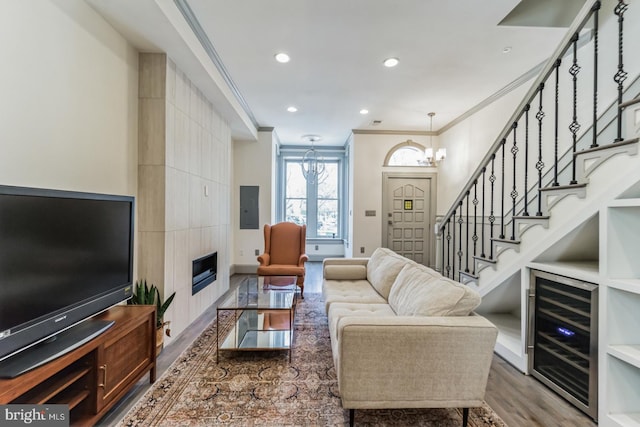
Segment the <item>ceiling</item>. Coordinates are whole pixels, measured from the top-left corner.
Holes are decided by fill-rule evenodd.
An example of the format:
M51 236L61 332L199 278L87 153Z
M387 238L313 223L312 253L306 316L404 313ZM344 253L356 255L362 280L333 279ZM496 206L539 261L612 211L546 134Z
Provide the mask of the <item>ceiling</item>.
M437 131L450 124L546 60L565 35L566 28L585 0L545 0L547 7L540 12L540 0L454 0L347 0L86 0L140 51L166 52L216 104L223 116L230 122L234 138L254 140L257 127L273 127L283 144L306 144L301 136L311 134L322 136L323 145L344 145L352 130L426 132L429 128L428 112L435 112L432 130ZM285 51L292 59L286 64L275 62L274 54ZM394 68L383 67L383 60L394 56L401 62ZM527 19L527 7L538 4L535 20ZM293 105L299 110L293 114L286 110ZM365 115L360 113L361 108L370 111Z

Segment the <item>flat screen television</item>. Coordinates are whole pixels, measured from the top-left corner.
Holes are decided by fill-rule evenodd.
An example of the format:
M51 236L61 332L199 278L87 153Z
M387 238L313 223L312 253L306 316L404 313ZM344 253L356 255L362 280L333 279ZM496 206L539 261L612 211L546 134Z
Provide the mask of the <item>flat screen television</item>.
M106 330L110 325L88 319L110 307L129 298L132 290L134 218L134 198L130 196L110 195L7 186L0 186L0 377L14 377L63 354Z

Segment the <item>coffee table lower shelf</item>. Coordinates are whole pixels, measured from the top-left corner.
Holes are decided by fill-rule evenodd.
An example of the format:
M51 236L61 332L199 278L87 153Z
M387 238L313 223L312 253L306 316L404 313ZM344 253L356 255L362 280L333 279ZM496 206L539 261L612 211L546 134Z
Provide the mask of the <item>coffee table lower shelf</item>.
M219 361L219 353L222 351L262 351L285 350L289 351L289 360L291 363L293 335L293 327L290 326L286 329L258 329L258 323L260 320L260 313L254 310L244 310L238 317L233 326L224 340L220 341L221 336L217 336L218 342L216 360ZM289 324L292 325L293 321L293 312L288 310L281 313L290 317Z

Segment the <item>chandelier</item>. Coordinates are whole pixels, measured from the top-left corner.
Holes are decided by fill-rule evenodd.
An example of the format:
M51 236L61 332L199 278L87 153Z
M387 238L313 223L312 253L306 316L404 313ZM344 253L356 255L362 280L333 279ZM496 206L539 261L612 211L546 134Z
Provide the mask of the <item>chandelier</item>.
M434 111L427 114L430 118L429 139L429 147L425 149L424 158L421 163L422 165L430 167L437 166L440 162L446 158L446 148L439 148L435 153L435 158L434 153L432 140L433 132L433 118L435 115Z
M305 179L311 183L316 183L323 175L325 171L325 164L322 158L318 154L314 147L314 143L322 138L317 135L306 135L302 137L302 139L311 143L311 148L304 153L301 164L302 172Z

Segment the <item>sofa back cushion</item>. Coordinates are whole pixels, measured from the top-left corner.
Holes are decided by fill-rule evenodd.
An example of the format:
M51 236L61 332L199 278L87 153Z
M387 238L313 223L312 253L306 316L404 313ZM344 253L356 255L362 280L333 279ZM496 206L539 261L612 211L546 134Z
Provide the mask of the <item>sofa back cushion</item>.
M412 261L399 255L387 248L377 248L371 256L367 264L367 279L380 295L388 300L390 290L397 276L404 266Z
M460 283L441 276L436 276L415 265L406 265L399 273L390 291L388 302L397 315L410 316L465 316L471 313L481 302L480 295L474 290Z

